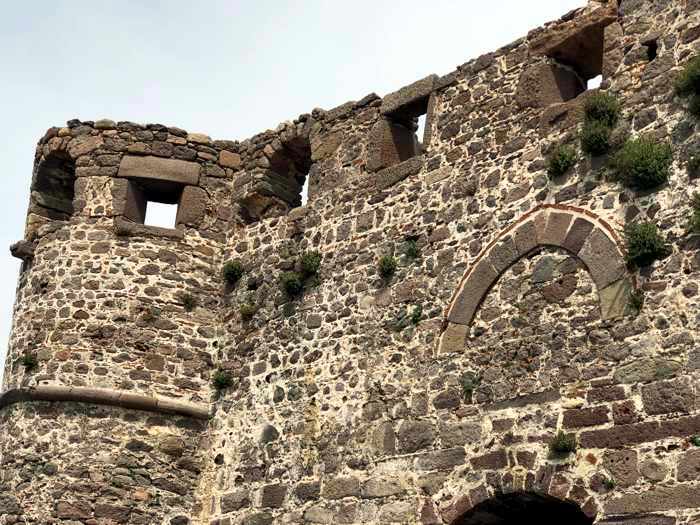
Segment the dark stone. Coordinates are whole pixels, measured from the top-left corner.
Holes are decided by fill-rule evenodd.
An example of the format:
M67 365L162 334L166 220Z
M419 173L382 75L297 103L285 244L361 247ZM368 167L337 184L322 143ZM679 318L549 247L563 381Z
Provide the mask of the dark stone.
M609 422L608 409L605 407L594 407L596 408L576 409L565 410L564 414L563 425L567 428L574 428L599 425Z

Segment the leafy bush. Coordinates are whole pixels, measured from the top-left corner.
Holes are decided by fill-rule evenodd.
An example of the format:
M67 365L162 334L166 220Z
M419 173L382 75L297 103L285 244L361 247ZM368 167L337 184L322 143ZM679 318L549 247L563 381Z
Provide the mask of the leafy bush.
M378 271L381 277L385 279L388 279L394 275L396 271L397 267L397 263L395 257L388 255L384 255L379 260L378 267Z
M196 298L192 294L186 293L181 293L180 299L182 303L185 310L189 312L195 309L198 303Z
M616 484L615 480L611 478L607 478L603 480L603 486L608 490L612 490L615 488Z
M677 78L675 84L676 94L681 97L690 99L689 106L690 113L697 117L700 117L700 57L695 57L688 62Z
M697 447L700 447L700 435L695 435L690 438L691 445L692 444Z
M575 434L566 434L562 431L559 431L553 439L549 446L551 454L555 456L566 456L576 451L577 446Z
M563 175L571 169L577 162L577 156L576 151L573 147L565 145L561 145L556 148L548 159L547 172L550 178L551 179L559 177Z
M237 283L240 279L244 272L243 266L241 262L237 260L233 260L225 263L223 269L223 276L226 282L233 285Z
M420 251L418 247L416 239L409 239L405 241L403 253L409 259L414 260L420 257Z
M224 370L219 369L213 374L212 378L212 382L215 389L219 391L229 388L233 385L233 379L230 373Z
M318 274L320 267L322 259L322 255L317 251L312 251L306 252L302 255L300 262L302 272L305 277L313 276Z
M588 122L597 122L606 126L611 129L617 124L621 113L621 106L616 97L611 94L602 92L598 92L588 97L585 102L584 109L585 120Z
M640 267L648 266L656 260L663 258L669 254L669 249L660 234L655 224L648 222L640 222L628 226L625 232L626 236L627 258L628 263L635 266Z
M32 353L25 353L22 357L22 364L27 372L31 372L38 367L38 360L36 355Z
M688 229L690 233L696 234L700 234L700 194L696 193L693 195L692 206L692 215L690 220Z
M257 311L257 306L253 304L249 303L244 304L240 305L239 309L241 317L245 322L251 320Z
M302 279L299 273L295 272L284 272L280 277L280 285L283 292L289 297L295 297L301 294L303 290L303 284Z
M700 94L700 56L697 56L688 61L683 70L676 79L675 88L677 95L683 97L687 97Z
M597 121L585 121L581 131L580 137L581 147L584 152L596 156L603 155L609 151L611 145L610 141L612 132L611 128L604 123Z
M636 139L628 140L612 160L613 179L617 180L628 187L642 190L654 188L666 182L670 174L670 168L673 161L673 153L670 145L665 143L659 143L649 138L640 137Z

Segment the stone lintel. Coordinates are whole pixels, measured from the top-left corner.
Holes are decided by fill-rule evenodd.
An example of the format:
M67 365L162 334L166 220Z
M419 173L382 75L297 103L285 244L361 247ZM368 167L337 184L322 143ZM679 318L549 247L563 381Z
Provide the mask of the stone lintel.
M117 235L126 237L137 236L153 236L180 240L184 239L184 233L182 230L146 225L130 221L120 217L114 217L114 228Z
M149 179L166 181L189 185L197 185L199 181L200 167L199 163L173 159L168 159L152 156L127 156L122 157L118 172L118 177Z
M383 169L376 174L377 182L377 186L381 189L386 189L403 180L412 175L419 173L423 166L424 160L423 156L417 156L411 158L396 165Z
M105 405L137 410L178 415L199 419L209 419L210 415L209 408L205 405L201 405L173 399L139 394L118 390L88 387L73 387L54 385L40 385L34 387L13 389L0 394L0 409L17 403L38 401L61 402L75 402Z
M488 257L480 260L470 274L459 292L452 305L448 318L449 322L458 324L469 325L485 294L499 275L492 266Z
M434 74L426 77L385 96L380 109L382 115L389 115L399 111L406 110L410 116L414 117L420 115L422 111L416 113L418 107L427 104L427 100L432 92L439 77Z

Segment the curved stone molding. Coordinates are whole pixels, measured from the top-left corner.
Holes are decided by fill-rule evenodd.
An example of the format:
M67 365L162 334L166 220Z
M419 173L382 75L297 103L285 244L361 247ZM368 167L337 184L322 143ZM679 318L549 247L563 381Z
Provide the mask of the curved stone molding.
M550 246L564 249L580 259L586 266L598 290L602 319L609 320L621 317L626 313L634 281L626 269L624 250L619 239L609 225L589 211L569 206L555 205L542 205L525 214L520 220L499 234L497 238L483 250L473 265L468 269L449 306L439 348L440 352L454 352L463 345L468 329L482 301L492 286L503 273L518 260L539 247Z
M130 409L185 416L197 419L210 419L209 407L162 397L147 396L118 390L86 387L71 387L51 385L40 385L35 387L14 389L7 391L0 395L0 409L15 403L37 401L66 402L78 402L113 406Z

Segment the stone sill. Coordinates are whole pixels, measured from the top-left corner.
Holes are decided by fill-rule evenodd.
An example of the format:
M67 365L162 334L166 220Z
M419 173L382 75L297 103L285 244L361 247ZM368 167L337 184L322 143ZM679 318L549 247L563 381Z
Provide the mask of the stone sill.
M177 240L184 240L184 231L177 229L152 226L137 223L127 220L122 217L114 217L114 225L115 233L119 236L127 237L136 236L147 236L158 237Z
M0 394L0 409L17 403L38 401L61 402L76 402L112 406L129 409L177 415L206 420L210 418L210 412L208 406L167 398L137 394L125 391L100 388L84 387L72 387L53 385L41 385L33 387L13 389Z

